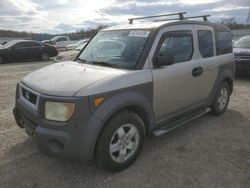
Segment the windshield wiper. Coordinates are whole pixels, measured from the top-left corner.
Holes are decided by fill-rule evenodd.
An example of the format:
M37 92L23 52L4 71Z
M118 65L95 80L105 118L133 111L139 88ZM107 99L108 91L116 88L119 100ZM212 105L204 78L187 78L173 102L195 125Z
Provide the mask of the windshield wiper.
M88 62L84 59L78 58L75 60L78 61L81 63L85 63Z
M119 66L119 65L106 62L100 62L98 61L94 62L96 61L91 61L91 64L94 64L104 66L115 68L121 68L121 66Z

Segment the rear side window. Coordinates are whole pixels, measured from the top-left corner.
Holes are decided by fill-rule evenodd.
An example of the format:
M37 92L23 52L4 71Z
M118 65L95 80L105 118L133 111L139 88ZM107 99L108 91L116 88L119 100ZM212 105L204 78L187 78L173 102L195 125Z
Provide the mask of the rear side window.
M199 48L200 54L201 54L203 58L212 57L214 55L213 40L213 35L211 31L209 30L198 30L197 32L198 36Z
M65 37L59 37L61 38L57 39L57 42L67 41L69 40Z
M184 34L181 33L177 34L172 34L166 35L166 36L162 43L158 53L157 55L160 56L171 56L174 62L175 63L179 63L191 60L193 52L193 42L192 35L190 34Z
M232 53L232 35L230 31L216 31L216 49L217 55L221 55L225 54Z
M38 43L34 42L26 42L26 47L39 47L42 46Z
M19 48L23 48L27 47L25 42L18 42L20 43L16 43L15 46L15 47Z

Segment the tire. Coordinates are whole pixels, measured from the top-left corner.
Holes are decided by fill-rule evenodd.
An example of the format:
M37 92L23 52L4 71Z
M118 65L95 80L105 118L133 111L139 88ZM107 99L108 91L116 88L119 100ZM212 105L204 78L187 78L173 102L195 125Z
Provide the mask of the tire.
M5 62L3 57L0 56L0 64L3 64Z
M218 89L217 93L216 94L213 102L211 106L211 114L216 116L221 115L225 112L227 108L229 103L231 90L229 85L226 81L222 82Z
M140 117L135 113L128 111L122 111L111 118L107 123L99 138L97 144L96 153L96 158L98 165L102 167L106 170L110 172L117 172L125 169L135 162L141 151L143 144L145 136L145 130L144 123Z
M47 53L42 53L41 56L41 60L44 61L48 61L50 59L50 55Z

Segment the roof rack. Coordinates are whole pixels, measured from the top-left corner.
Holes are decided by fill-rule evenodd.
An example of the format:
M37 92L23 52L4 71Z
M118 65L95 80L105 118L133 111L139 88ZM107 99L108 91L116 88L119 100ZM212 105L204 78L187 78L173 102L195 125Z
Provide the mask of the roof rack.
M183 20L184 18L184 14L186 14L186 12L177 12L179 13L164 14L160 15L156 15L150 16L140 17L132 18L128 19L129 23L129 24L133 24L133 21L136 20L142 19L153 18L160 17L173 16L177 15L179 16L178 20Z
M207 17L210 17L210 15L203 15L199 16L196 16L184 17L183 20L186 20L194 18L203 18L204 21L208 21ZM168 21L175 20L181 20L176 18L175 18L173 19L166 19L158 20L154 20L154 22Z

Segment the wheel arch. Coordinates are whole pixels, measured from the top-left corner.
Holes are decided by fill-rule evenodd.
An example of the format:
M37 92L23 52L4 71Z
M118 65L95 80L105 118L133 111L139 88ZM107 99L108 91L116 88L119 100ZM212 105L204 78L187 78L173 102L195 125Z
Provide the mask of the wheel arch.
M229 77L225 77L222 81L221 83L224 82L228 83L230 88L230 96L232 94L233 90L233 82L232 78Z
M221 83L226 82L229 84L230 88L230 95L231 95L233 91L234 77L234 73L235 65L236 64L233 63L229 64L221 65L219 68L219 72L216 80L212 90L208 98L208 106L210 106L211 105L213 101L217 91L221 84Z
M107 125L107 122L114 116L119 113L123 111L130 111L135 113L141 118L144 123L145 127L145 136L147 136L152 128L154 124L154 117L151 103L150 102L146 97L140 94L136 93L126 93L116 96L109 101L94 113L95 116L103 122L103 125L98 131L94 146L94 155L96 151L96 147L98 143L100 136ZM126 96L127 101L121 100ZM109 109L107 106L111 106Z

